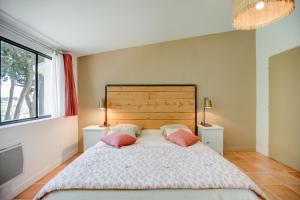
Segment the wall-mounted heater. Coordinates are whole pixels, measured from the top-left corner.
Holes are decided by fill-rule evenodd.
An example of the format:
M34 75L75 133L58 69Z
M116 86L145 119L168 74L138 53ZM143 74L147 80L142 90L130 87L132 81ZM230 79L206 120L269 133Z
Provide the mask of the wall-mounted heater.
M10 180L23 172L23 156L22 145L23 144L19 143L5 148L0 149L0 185Z

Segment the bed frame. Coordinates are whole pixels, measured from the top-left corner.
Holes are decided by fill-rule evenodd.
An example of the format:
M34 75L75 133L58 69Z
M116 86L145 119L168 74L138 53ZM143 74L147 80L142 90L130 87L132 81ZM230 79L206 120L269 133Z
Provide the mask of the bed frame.
M105 122L109 125L115 125L121 123L131 123L140 125L147 129L158 129L165 124L182 123L187 125L196 135L197 133L197 86L193 84L180 84L150 85L130 85L110 84L105 86Z

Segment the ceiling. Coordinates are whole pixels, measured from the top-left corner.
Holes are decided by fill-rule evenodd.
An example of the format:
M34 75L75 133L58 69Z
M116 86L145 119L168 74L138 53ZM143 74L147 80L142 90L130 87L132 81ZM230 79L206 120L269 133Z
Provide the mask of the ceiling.
M47 37L53 47L73 52L79 56L91 54L123 48L172 40L221 32L232 31L231 20L231 0L84 0L25 0L0 0L0 4L1 12L13 19L34 32Z

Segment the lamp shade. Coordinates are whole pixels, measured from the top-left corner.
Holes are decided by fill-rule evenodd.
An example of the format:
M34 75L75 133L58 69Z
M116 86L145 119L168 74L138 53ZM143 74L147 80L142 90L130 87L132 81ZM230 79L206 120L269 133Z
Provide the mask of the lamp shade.
M233 8L233 19L232 24L235 29L240 30L250 30L258 28L266 25L283 18L289 15L295 8L295 0L232 0Z
M211 100L207 97L205 97L204 100L204 107L207 108L212 108L212 104Z
M104 110L105 108L105 101L102 97L101 101L99 101L98 106L99 109Z

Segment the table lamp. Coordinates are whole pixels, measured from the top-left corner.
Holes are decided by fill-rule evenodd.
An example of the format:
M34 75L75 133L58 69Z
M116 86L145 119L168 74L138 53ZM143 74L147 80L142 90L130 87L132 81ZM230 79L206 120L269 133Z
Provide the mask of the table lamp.
M106 102L104 98L102 98L101 101L99 101L97 108L99 108L101 111L105 111L106 107ZM106 120L105 118L103 125L99 125L102 126L106 126ZM105 117L106 119L106 116Z
M212 104L210 99L208 97L204 97L203 110L203 121L201 123L202 126L208 127L212 126L210 124L206 123L205 119L205 115L206 109L211 108L212 108Z

